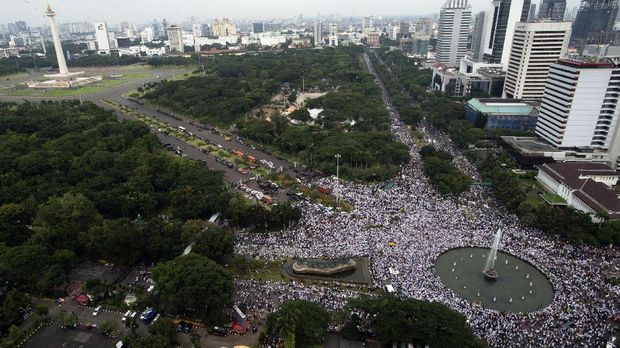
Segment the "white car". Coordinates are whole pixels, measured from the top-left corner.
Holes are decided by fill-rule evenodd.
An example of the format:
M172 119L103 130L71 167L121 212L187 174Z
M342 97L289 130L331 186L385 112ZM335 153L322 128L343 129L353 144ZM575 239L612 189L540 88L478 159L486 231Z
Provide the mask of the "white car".
M102 310L102 306L99 306L95 308L92 314L94 316L98 316L98 315L101 311Z

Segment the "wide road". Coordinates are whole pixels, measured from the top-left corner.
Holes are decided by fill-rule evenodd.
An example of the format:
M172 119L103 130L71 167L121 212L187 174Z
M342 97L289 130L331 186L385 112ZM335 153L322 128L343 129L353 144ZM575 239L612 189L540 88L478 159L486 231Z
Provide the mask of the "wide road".
M202 139L208 140L215 144L219 144L228 149L237 150L254 157L259 161L263 159L272 163L275 170L282 168L283 174L288 174L294 178L298 176L294 169L294 164L282 159L253 148L245 144L242 144L236 141L236 136L232 135L230 140L226 140L226 136L210 131L208 131L184 121L179 120L160 112L149 106L136 103L130 100L125 100L119 95L109 99L115 102L132 108L142 114L152 117L176 127L182 126L195 135Z

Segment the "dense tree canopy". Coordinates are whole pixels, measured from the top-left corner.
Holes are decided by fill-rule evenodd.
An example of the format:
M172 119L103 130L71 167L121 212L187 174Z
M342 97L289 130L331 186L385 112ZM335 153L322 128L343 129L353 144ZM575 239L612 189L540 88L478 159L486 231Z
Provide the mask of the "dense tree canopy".
M444 151L438 151L432 146L426 146L421 149L421 154L423 162L423 166L425 173L429 178L431 182L441 194L453 194L457 195L468 190L469 186L471 182L471 178L461 171L456 168L452 162L454 157Z
M435 347L484 347L484 343L474 335L464 316L437 302L429 302L412 299L403 299L393 296L385 296L377 299L363 298L352 300L347 307L356 317L355 321L359 323L359 315L361 314L368 319L361 327L366 330L372 331L378 340L385 344L396 342Z
M319 305L305 300L294 300L283 303L278 310L268 316L266 331L267 335L273 335L281 337L285 340L285 347L314 347L321 344L325 339L327 328L330 318L328 312Z
M205 256L191 253L184 256L180 256L167 262L158 264L153 270L153 276L160 294L162 307L172 313L180 313L186 311L194 312L206 322L216 322L221 319L223 308L232 303L233 288L231 275L220 266Z
M136 122L118 122L115 116L89 103L70 102L44 103L38 104L0 104L0 278L5 289L0 288L0 304L14 291L51 296L62 295L67 276L76 261L85 259L110 261L119 265L132 265L136 263L165 261L177 257L189 243L196 243L197 251L222 263L233 251L233 238L229 231L217 229L213 226L203 232L190 228L189 219L207 219L218 211L235 226L259 226L263 229L277 229L299 217L299 210L288 205L275 209L273 214L226 189L222 173L208 170L198 162L175 157L166 152L146 126ZM0 318L0 329L5 330L12 324L19 323L20 313L8 313ZM218 286L232 286L229 278L222 278Z

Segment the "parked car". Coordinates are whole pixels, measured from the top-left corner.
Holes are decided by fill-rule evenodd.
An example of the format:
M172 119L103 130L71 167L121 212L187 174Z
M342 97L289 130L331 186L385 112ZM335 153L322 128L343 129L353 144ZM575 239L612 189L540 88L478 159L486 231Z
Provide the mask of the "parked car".
M193 329L193 325L194 324L183 321L180 321L177 327L177 331L187 334Z
M98 316L98 315L101 311L102 310L102 306L97 306L99 307L96 307L93 311L92 315L94 316Z
M226 328L218 326L210 326L207 331L211 335L222 336L226 336L228 335L228 331Z
M147 308L147 309L141 313L140 318L144 323L149 323L153 321L153 320L157 315L157 311L153 308Z

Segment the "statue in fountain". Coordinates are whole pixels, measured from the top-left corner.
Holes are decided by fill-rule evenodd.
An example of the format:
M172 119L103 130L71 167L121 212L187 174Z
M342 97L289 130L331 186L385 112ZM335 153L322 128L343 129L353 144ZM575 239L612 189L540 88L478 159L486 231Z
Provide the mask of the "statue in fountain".
M486 265L482 273L486 279L491 280L496 280L499 275L494 266L496 258L498 248L502 233L500 228L495 236L492 246L487 259Z

